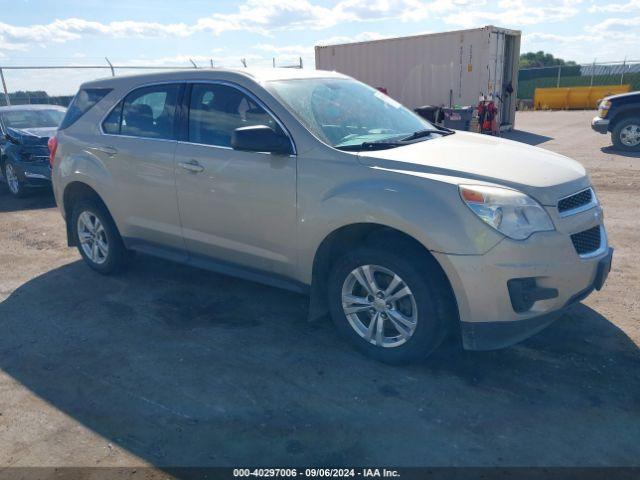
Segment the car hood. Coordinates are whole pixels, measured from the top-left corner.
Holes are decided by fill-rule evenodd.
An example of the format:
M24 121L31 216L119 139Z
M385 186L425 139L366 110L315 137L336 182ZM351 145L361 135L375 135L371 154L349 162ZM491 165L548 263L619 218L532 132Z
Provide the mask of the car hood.
M441 175L460 178L460 183L467 183L477 181L502 185L520 190L530 195L545 205L555 205L559 199L591 184L581 164L562 155L521 143L495 137L465 132L457 133L392 149L359 153L359 159L362 164L383 168Z
M49 138L56 134L57 127L43 127L41 128L24 128L20 129L16 128L7 128L7 132L12 137L24 144L35 145L46 145Z
M606 100L614 100L631 98L635 98L639 100L640 100L640 92L636 91L632 91L634 92L621 93L621 94L610 95L604 98Z

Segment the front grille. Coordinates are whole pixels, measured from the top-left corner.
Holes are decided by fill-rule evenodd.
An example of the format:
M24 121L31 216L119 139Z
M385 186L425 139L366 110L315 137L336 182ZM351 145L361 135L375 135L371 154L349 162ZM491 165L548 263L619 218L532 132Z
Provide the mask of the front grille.
M600 248L601 242L601 230L599 225L590 229L571 235L572 242L576 251L580 255L585 255L596 251Z
M593 201L593 191L589 188L568 197L561 199L558 203L558 209L560 213L561 213L573 210L588 204Z

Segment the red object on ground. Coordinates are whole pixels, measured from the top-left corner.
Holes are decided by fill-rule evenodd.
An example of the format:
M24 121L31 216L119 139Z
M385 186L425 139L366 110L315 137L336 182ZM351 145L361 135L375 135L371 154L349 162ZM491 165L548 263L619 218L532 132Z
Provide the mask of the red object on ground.
M496 133L496 126L497 108L494 101L481 101L478 105L478 117L480 128L480 133L488 133L492 134Z

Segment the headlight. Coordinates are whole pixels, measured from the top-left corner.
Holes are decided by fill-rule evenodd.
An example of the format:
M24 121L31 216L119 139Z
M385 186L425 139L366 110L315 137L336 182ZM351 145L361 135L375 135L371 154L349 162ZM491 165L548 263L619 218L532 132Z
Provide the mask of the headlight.
M460 185L459 189L462 200L483 221L506 236L516 240L524 240L534 233L541 231L554 231L554 226L547 212L533 199L521 192L505 188L482 186Z
M606 117L611 106L611 102L609 101L603 100L599 105L598 111L598 115L601 119Z

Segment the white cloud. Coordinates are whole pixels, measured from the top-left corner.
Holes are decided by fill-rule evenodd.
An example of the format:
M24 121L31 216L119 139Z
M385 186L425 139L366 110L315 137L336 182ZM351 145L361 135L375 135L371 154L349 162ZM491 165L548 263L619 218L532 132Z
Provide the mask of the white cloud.
M589 28L597 32L602 32L626 34L638 34L637 30L634 30L634 27L640 27L640 16L635 17L619 18L609 18Z
M433 14L452 12L471 5L482 6L486 0L341 0L329 7L307 0L245 0L234 12L227 14L216 13L199 19L192 24L145 22L127 20L104 23L77 18L57 19L47 24L35 24L27 26L17 26L0 22L0 50L24 49L34 44L43 45L53 42L61 43L80 39L86 36L99 36L125 38L187 37L199 32L205 32L216 35L232 31L247 31L271 37L274 31L304 29L325 29L347 22L363 22L396 19L405 22L413 22L422 20ZM462 24L472 20L463 17Z
M400 22L418 22L427 18L438 19L457 28L477 27L491 24L528 30L535 25L547 25L572 19L579 11L625 13L640 8L640 0L616 0L623 3L598 4L592 1L587 7L582 0L500 0L488 2L484 0L333 0L327 3L316 0L242 0L230 14L214 13L188 24L179 22L171 23L143 22L127 20L104 23L77 18L57 19L49 23L18 26L0 22L0 52L27 51L32 45L49 45L53 42L63 43L92 36L127 38L184 38L200 33L215 35L236 31L250 32L272 39L282 30L321 30L348 23L367 22L394 19ZM571 37L559 34L533 33L524 37L529 39L524 45L544 45L549 49L555 45L578 45L580 41L589 42L589 48L594 45L602 46L602 35L616 40L622 49L638 37L638 18L631 15L621 18L606 18L585 30L584 34ZM274 40L256 45L257 50L273 56L291 55L312 56L312 47L304 45L280 45ZM320 40L317 44L333 44L377 39L383 36L374 32L364 32L356 35L336 36Z
M571 0L555 1L551 0L541 1L509 0L499 0L496 11L485 9L478 10L472 9L460 9L455 13L445 16L443 20L447 23L466 28L487 24L515 26L517 27L537 24L561 22L577 15L581 10L577 7L581 0Z
M633 60L640 58L640 16L622 19L606 19L598 24L585 27L584 33L573 35L555 34L536 32L523 35L522 52L539 50L550 51L556 56L568 60L574 60L580 62L588 63L596 59L600 61L620 61L626 58Z
M285 27L294 29L307 28L325 28L335 25L339 21L344 19L336 18L331 9L313 4L307 0L246 0L246 2L240 5L235 13L227 14L215 14L197 21L196 29L209 31L215 34L219 34L225 31L238 30L244 30L267 34L273 29L277 29Z
M188 25L181 23L167 24L127 21L118 21L105 24L77 18L71 18L63 20L55 20L49 24L33 25L26 27L12 25L0 22L0 43L3 49L34 43L64 42L79 39L84 35L102 35L114 37L148 37L171 36L186 36L190 34Z
M612 3L604 5L591 5L588 10L591 13L605 12L610 13L627 13L631 11L640 9L640 0L631 0L626 3Z

